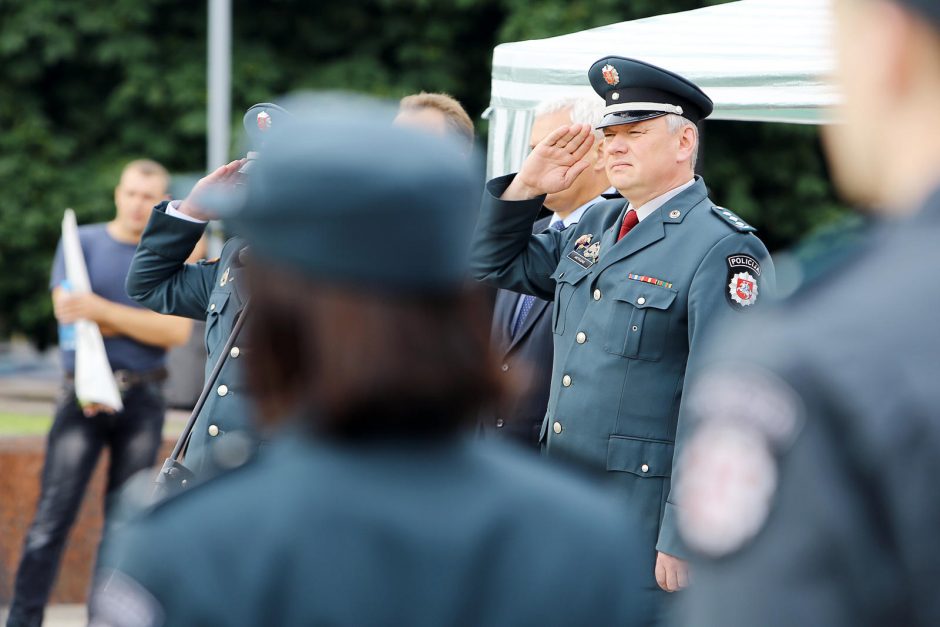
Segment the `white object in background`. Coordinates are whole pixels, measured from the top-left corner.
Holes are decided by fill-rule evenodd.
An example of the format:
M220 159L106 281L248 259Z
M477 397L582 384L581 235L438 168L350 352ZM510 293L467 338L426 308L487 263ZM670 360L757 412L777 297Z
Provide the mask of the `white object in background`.
M493 49L487 176L491 178L517 171L529 150L528 139L535 108L540 101L563 97L598 97L589 84L587 71L596 60L612 55L635 58L678 73L699 85L713 100L716 108L708 120L729 120L821 124L835 122L834 108L842 99L831 79L836 64L831 42L831 11L828 0L745 0L615 24L546 39L504 43Z
M80 318L75 324L75 370L74 377L76 397L83 406L93 403L100 404L121 412L123 408L121 396L106 353L101 332L96 322ZM72 293L79 294L91 292L91 288L84 257L81 246L76 218L73 210L66 209L62 224L62 242L66 276L70 284Z

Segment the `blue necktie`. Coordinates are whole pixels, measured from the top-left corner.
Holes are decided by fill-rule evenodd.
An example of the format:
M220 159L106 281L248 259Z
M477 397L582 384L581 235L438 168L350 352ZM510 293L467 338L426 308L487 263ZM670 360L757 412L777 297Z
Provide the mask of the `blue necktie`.
M517 306L519 306L519 312L511 328L511 338L514 339L531 311L534 304L535 297L531 295L520 295L521 305L520 307L517 300ZM560 231L565 229L564 222L557 220L555 220L548 227Z

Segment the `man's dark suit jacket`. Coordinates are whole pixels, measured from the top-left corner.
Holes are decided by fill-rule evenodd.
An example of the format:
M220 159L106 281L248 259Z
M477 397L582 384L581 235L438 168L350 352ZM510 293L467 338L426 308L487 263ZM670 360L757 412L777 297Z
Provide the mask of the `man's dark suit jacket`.
M492 347L500 360L501 375L509 379L510 393L495 411L484 418L483 426L486 431L515 439L537 448L541 426L546 412L552 368L553 346L551 323L551 309L547 301L536 298L531 310L515 338L511 336L512 323L520 295L508 290L502 289L497 292L491 334ZM533 232L538 233L548 228L552 215L535 222Z

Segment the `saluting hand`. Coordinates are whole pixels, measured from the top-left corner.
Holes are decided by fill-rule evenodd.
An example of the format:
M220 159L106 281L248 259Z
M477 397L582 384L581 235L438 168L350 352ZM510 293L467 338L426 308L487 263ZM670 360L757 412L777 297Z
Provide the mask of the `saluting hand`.
M524 162L519 172L501 197L505 200L519 200L530 199L540 195L560 192L570 187L578 176L589 166L589 162L584 160L594 142L594 135L589 124L574 124L558 128L547 136L533 149Z
M222 166L198 181L184 201L178 206L177 210L197 219L207 221L214 217L201 208L198 203L200 195L205 193L209 188L222 187L234 184L238 179L239 171L247 159L238 159Z

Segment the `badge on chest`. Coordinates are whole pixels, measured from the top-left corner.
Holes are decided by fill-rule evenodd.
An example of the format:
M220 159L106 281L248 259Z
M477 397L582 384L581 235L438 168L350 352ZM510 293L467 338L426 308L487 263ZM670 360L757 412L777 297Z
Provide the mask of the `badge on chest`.
M574 250L568 253L567 257L585 269L589 268L596 263L600 249L600 242L592 242L593 238L593 234L584 234L576 240Z

